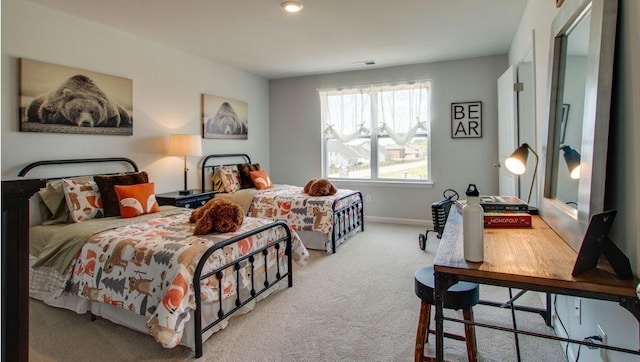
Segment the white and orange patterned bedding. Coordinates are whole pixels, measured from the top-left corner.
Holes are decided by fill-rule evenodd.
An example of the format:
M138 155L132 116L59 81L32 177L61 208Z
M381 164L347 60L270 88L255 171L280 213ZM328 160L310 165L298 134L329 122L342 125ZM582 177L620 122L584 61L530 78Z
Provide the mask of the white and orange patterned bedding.
M352 190L344 189L339 189L335 195L313 197L303 192L303 187L287 185L278 185L274 188L258 191L254 197L248 214L253 217L267 218L286 221L293 230L300 231L315 231L325 234L329 234L333 231L334 222L333 215L334 211L357 202L361 197ZM340 201L334 206L336 200Z
M192 282L195 268L205 251L214 245L235 236L273 222L269 220L246 217L241 229L231 233L193 236L193 225L188 222L191 210L183 209L185 211L100 232L89 238L68 269L71 274L65 290L68 294L81 296L97 302L110 304L146 317L150 334L165 347L172 348L180 342L185 323L190 319L190 313L195 307L195 299ZM259 233L216 251L210 256L203 272L210 271L284 236L286 232L283 227L276 227ZM237 294L235 273L225 269L222 275L222 290L219 295L217 276L212 276L202 283L201 298L204 303L217 301L222 294L223 300ZM292 231L292 259L303 266L309 255L296 233ZM254 280L264 280L264 258L255 258L253 276ZM249 263L245 262L239 283L240 288L246 287L251 279ZM276 265L276 251L272 246L266 259L269 268ZM286 258L279 259L280 271L287 271ZM277 251L281 257L284 253L284 248Z

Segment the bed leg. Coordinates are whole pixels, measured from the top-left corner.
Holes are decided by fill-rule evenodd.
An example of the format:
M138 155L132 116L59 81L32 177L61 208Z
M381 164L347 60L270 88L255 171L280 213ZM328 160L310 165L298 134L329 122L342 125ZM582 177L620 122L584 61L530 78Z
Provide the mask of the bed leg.
M90 321L92 321L92 322L96 320L97 320L97 316L95 314L91 313L90 314Z
M293 273L292 252L292 240L290 236L287 241L286 252L287 257L288 277L288 286L289 288L293 287Z

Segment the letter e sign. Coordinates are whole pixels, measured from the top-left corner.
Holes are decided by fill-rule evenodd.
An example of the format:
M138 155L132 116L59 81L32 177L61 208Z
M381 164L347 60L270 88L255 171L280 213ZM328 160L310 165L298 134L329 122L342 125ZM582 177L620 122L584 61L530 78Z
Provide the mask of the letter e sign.
M467 102L451 103L451 138L482 138L482 102L478 101L476 102Z

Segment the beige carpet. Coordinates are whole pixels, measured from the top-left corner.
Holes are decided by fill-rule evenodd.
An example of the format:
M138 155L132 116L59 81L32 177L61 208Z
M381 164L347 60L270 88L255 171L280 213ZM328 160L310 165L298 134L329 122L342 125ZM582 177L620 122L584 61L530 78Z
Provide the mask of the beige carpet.
M414 272L419 268L431 264L439 241L432 232L429 237L427 251L423 252L418 248L417 235L424 227L368 223L365 231L352 238L333 255L313 251L309 266L294 268L294 288L281 290L260 303L252 312L232 319L228 327L205 342L203 361L413 361L413 348L420 302L414 293ZM88 316L47 306L33 299L30 303L30 361L66 361L79 360L106 361L148 361L193 359L193 352L187 348L164 349L150 337L101 319L91 322ZM480 357L484 361L516 361L513 334L477 327L477 338ZM565 357L559 343L539 338L520 336L522 361L564 361ZM509 310L479 305L473 308L478 322L496 322L509 327L511 321ZM518 311L517 320L520 328L539 332L552 333L539 315ZM466 361L466 352L463 342L445 339L447 360ZM481 286L481 299L503 301L507 299L507 289ZM528 291L520 300L524 304L541 307L537 294ZM461 331L460 324L446 323L447 331ZM431 335L427 349L433 353L435 339Z

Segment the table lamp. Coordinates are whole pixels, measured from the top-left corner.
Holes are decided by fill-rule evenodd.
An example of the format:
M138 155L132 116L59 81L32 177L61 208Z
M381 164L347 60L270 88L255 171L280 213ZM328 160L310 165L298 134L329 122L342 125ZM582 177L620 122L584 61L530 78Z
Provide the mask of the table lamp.
M177 192L181 195L188 195L192 193L192 190L189 190L187 186L188 171L187 164L187 156L202 156L202 143L200 135L178 134L173 134L170 136L169 149L169 155L180 156L184 156L184 189Z
M568 145L565 145L559 148L563 151L563 156L569 170L571 179L580 179L581 161L581 156L576 150L572 148Z
M535 164L529 192L527 200L527 204L529 204L531 199L532 191L535 180L539 159L538 154L526 143L524 143L516 149L511 155L510 157L505 160L505 165L508 170L513 173L517 175L522 175L526 170L526 166L528 158L529 150L533 153L535 157ZM529 213L535 215L538 213L537 208L529 206Z

